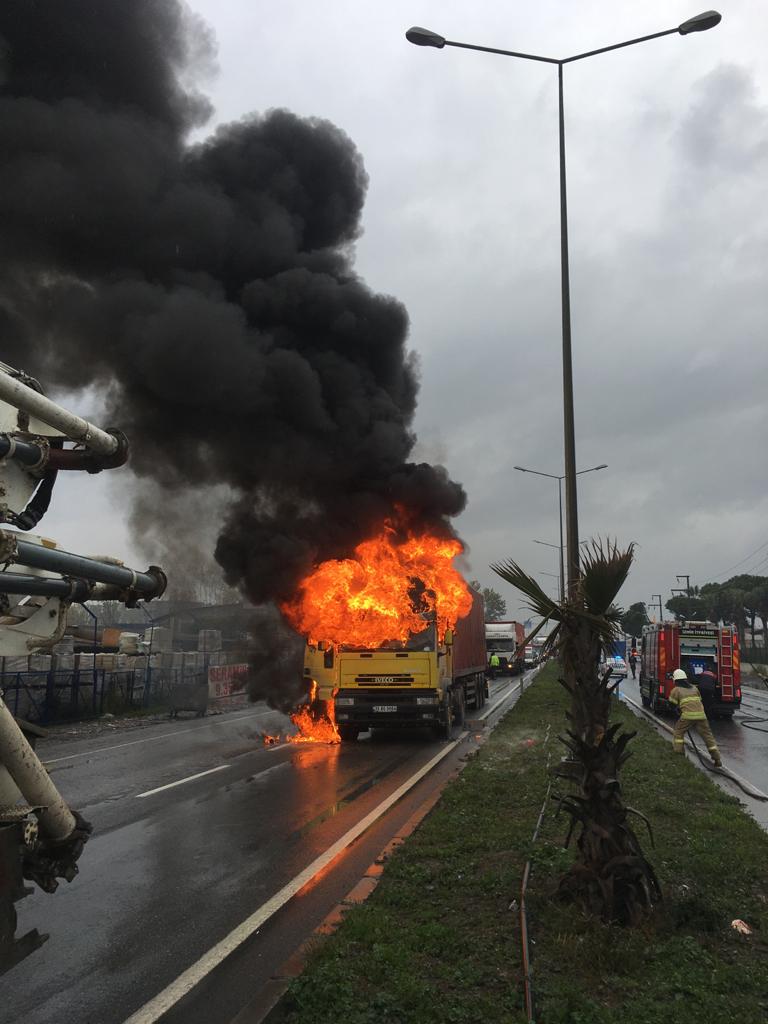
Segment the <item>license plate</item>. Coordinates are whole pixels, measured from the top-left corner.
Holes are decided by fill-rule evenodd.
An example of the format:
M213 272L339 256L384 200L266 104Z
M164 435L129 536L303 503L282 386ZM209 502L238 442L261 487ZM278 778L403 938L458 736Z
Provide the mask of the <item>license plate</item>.
M373 706L373 712L397 712L397 706L389 705L377 705Z

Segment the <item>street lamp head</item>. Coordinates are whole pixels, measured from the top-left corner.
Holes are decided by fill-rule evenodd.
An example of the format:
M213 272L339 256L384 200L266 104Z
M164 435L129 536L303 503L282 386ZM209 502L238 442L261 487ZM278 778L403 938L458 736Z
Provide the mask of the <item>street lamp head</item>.
M413 27L406 31L406 37L408 41L416 45L423 46L429 46L437 48L443 48L446 42L445 38L431 31L421 27Z
M593 468L596 470L601 470L609 467L608 466L607 464L601 464Z
M679 34L684 35L692 33L705 31L718 25L721 20L721 13L714 11L708 11L689 19L681 24L678 28Z

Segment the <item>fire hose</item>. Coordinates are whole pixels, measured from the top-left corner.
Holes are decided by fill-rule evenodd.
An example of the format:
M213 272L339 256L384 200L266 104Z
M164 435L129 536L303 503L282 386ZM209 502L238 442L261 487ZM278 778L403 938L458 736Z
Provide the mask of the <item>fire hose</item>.
M739 778L736 774L727 768L723 767L718 768L708 763L699 750L692 735L688 732L687 737L693 750L704 768L713 774L721 775L731 781L747 795L753 799L764 802L768 802L768 796L754 787L748 782ZM670 733L674 732L673 728L662 721L649 711L639 705L624 693L622 699L633 706L642 715L661 728Z
M764 733L768 733L768 729L762 728L758 728L759 724L768 722L768 717L763 717L751 715L747 715L740 718L740 725L744 728ZM751 661L747 661L753 671L764 683L768 683L768 679L759 672L756 667Z
M739 719L739 723L741 727L764 733L768 733L768 728L760 728L759 723L768 723L768 716L742 715Z
M763 802L768 802L768 796L753 788L750 784L743 781L734 773L724 766L717 767L708 763L699 749L692 735L688 732L687 737L702 766L713 774L721 775L727 778L747 795L751 798Z
M528 935L528 926L526 900L527 889L531 871L530 857L525 863L521 884L519 912L521 941L521 952L523 971L524 1000L527 1024L534 1024L534 1008ZM531 840L532 845L537 840L551 791L552 785L551 780L548 785ZM545 733L544 745L548 744L550 731L549 725ZM547 772L550 766L550 753L547 757Z

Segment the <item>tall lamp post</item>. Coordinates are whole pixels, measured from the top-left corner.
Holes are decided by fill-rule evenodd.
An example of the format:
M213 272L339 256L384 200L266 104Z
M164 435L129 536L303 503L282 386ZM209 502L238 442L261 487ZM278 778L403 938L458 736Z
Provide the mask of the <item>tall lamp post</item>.
M560 581L560 586L562 586L562 581L558 573L553 573L543 570L539 571L539 575L541 575L553 578Z
M560 552L559 594L561 603L564 599L563 559L563 550L560 545L542 541L534 538L532 542L543 546L547 546ZM579 542L579 546L583 546L589 542L583 540Z
M560 535L560 550L561 602L565 596L565 581L563 551L564 546L563 537L562 494L562 481L566 479L566 475L556 475L519 466L513 466L515 470L558 480L559 517L558 515ZM607 468L607 464L601 464L581 471L577 471L575 475L579 475ZM578 566L578 543L577 541L575 557ZM572 561L569 550L569 566ZM569 574L569 589L572 582ZM567 542L570 544L570 533Z
M560 206L561 240L561 283L564 443L564 461L566 488L566 526L568 557L568 587L570 593L579 577L577 492L576 485L573 387L572 370L569 271L567 219L565 149L565 127L563 93L563 66L569 63L628 46L673 34L685 35L710 29L720 23L721 15L715 11L708 11L694 17L673 28L607 46L561 59L483 46L448 40L436 33L420 27L413 27L406 32L407 40L416 45L441 49L447 46L553 64L558 67Z

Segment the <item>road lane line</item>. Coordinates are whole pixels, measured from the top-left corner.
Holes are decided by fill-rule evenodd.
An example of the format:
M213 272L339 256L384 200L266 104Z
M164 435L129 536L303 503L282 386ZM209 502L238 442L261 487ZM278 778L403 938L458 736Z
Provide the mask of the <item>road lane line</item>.
M136 798L143 798L206 776L224 769L230 767L227 763L192 775L180 780L135 795Z
M206 726L202 726L195 728L191 728L169 732L109 746L93 749L54 759L41 758L45 766L54 764L80 757L85 757L96 753L114 750L142 743L180 735L191 732L199 731ZM262 718L281 712L269 711L260 713L245 715L227 721L219 722L213 721L205 724L215 726L234 724L238 722L252 718Z
M481 720L483 720L490 716L498 707L506 701L513 692L514 686L510 686L503 696L493 705L486 711L482 715L478 716Z
M490 708L483 714L477 717L482 720L483 720L490 716L495 710L509 698L515 688L520 686L520 682L524 684L526 681L525 675L522 679L519 683L511 683L508 689L502 697ZM530 681L530 678L527 681Z
M469 735L464 731L458 739L449 743L434 757L295 877L156 996L128 1018L124 1024L153 1024L177 1003L227 957L256 932L272 916L398 801L459 744Z

